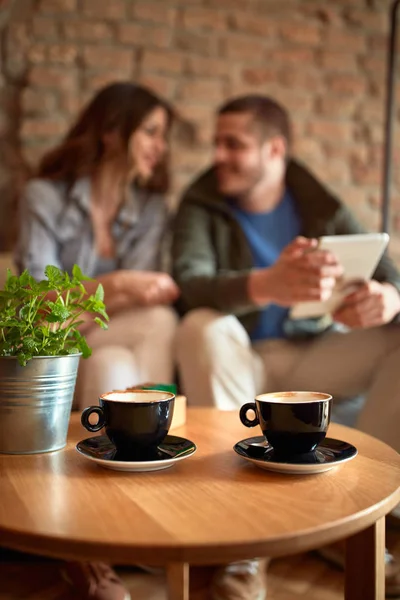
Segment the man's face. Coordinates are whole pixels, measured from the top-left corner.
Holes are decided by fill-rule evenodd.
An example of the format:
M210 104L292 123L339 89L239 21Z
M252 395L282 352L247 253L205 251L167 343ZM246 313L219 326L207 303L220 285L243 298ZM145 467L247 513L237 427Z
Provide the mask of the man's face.
M249 113L227 113L218 116L216 125L214 159L219 189L222 194L229 196L240 197L248 194L267 174L266 164L268 151L266 147L269 142L263 142L261 134L257 129L253 116Z

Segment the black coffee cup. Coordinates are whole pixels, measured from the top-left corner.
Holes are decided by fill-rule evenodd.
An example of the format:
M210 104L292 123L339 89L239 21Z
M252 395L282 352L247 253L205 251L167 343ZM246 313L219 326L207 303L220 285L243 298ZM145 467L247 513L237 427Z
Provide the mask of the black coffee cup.
M164 439L168 433L173 416L175 395L169 392L150 390L138 390L134 391L115 391L103 394L99 399L99 406L90 406L83 410L81 417L81 422L84 427L91 432L96 432L104 427L107 435L116 448L118 457L132 460L149 458L155 454L158 446ZM94 425L89 422L89 416L94 413L98 415L98 422Z
M287 456L306 453L314 450L324 439L330 422L332 396L324 393L302 391L280 392L268 393L257 396L254 403L247 403L240 408L240 419L245 426L252 427L259 425L265 438L277 454ZM250 409L255 413L255 419L248 419L247 414Z

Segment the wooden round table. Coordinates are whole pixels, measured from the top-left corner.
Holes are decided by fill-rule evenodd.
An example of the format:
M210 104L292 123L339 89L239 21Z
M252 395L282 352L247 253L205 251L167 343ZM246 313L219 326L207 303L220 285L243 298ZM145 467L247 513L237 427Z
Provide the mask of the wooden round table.
M188 599L188 564L214 564L265 556L275 557L311 549L347 537L345 597L350 600L380 600L384 598L384 517L400 500L400 455L385 444L355 430L335 425L330 426L329 435L353 443L359 450L358 456L349 463L322 474L295 476L267 472L247 463L233 452L232 447L239 440L257 434L257 429L250 430L241 425L237 412L221 412L215 409L189 409L187 425L173 432L193 440L199 446L196 454L166 470L152 473L128 473L105 470L75 452L75 443L91 435L80 425L79 414L72 415L68 446L63 450L46 454L17 456L0 454L0 539L3 546L65 559L82 560L101 560L117 564L166 565L170 600Z

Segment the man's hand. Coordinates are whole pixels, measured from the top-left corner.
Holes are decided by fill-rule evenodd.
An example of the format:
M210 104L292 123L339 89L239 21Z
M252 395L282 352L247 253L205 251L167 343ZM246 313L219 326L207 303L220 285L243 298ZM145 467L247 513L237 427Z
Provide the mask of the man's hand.
M299 302L308 301L324 301L330 297L337 280L343 273L343 269L333 254L324 250L319 250L317 240L298 237L284 249L276 263L271 267L252 272L249 278L249 293L252 301L260 305L271 303L289 307Z
M400 311L400 297L399 293L395 287L388 283L381 283L374 280L361 285L359 289L349 295L345 298L341 307L337 310L333 316L334 320L343 324L351 328L368 328L383 325L390 322Z

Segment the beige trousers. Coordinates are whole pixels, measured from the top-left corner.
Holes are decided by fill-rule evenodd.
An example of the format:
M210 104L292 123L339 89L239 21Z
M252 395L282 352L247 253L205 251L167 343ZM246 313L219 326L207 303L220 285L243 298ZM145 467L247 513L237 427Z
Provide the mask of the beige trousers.
M137 308L119 313L111 318L108 330L104 331L99 328L92 328L85 336L92 351L91 358L80 360L76 393L76 406L81 409L89 405L97 404L99 395L115 389L124 389L133 385L147 382L170 383L174 377L174 368L173 347L177 324L177 318L172 308L164 306Z
M337 401L361 394L366 394L366 401L356 426L365 432L375 436L400 451L400 325L390 325L364 330L356 330L345 333L327 333L311 341L268 340L252 345L247 333L236 317L219 313L209 309L199 309L191 312L183 319L177 334L176 352L183 390L191 405L215 406L223 410L236 409L259 393L283 390L309 390L331 393Z

